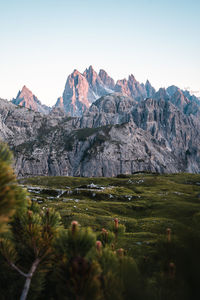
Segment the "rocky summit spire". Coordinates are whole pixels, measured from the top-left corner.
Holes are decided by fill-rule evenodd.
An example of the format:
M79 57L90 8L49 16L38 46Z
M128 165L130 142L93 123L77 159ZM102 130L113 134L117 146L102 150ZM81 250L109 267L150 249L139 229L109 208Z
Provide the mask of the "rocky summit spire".
M18 92L17 98L20 99L24 99L24 103L26 100L27 102L33 98L34 96L32 92L24 85L21 91Z
M59 107L63 109L64 109L63 97L59 97L57 100L56 105L55 103L55 107Z
M141 84L137 81L133 75L134 74L131 74L128 79L128 84L131 94L132 97L137 99L139 100L140 98L144 98L148 95L146 95L146 90L143 84Z
M154 96L154 99L158 100L162 99L163 100L167 100L165 101L169 100L169 96L165 88L160 88L156 93Z
M89 66L82 75L78 70L74 70L68 77L63 94L63 101L57 101L56 107L64 107L65 113L69 113L73 116L80 116L89 108L92 103L102 96L106 95L115 91L111 90L105 82L101 78L93 68L92 66ZM111 84L113 88L115 82L108 76L106 72L107 77L105 77L105 81L108 80Z
M131 92L129 88L127 79L123 78L125 79L119 80L117 81L115 87L115 92L117 92L122 93L122 94L130 97L131 96Z
M128 79L118 80L115 86L115 91L118 92L119 92L125 95L133 98L139 101L140 100L143 98L145 98L147 95L146 89L145 89L144 85L139 83L135 78L133 74L132 74L130 75L129 75Z
M70 113L70 115L75 116L80 116L84 111L88 109L90 105L89 98L89 85L87 79L79 71L75 69L68 77L67 80L63 94L62 101L57 101L56 106L59 107L63 107L66 113Z
M190 102L188 98L184 96L183 92L179 89L178 88L172 96L170 100L173 104L181 110L185 110L184 109Z
M93 92L96 98L98 98L109 93L109 90L108 92L107 87L103 82L100 77L97 73L93 68L91 65L88 69L87 68L83 74L86 78L89 84L89 85Z
M95 84L98 79L98 75L94 69L93 68L91 64L87 70L87 67L83 74L83 76L85 76L87 80L90 85L95 85Z
M155 94L155 89L151 85L148 80L145 85L138 82L132 73L127 79L118 80L115 85L115 81L109 76L105 70L100 69L99 73L96 72L92 65L91 65L82 73L75 69L68 77L63 94L63 99L62 103L58 101L56 104L57 107L63 107L66 113L69 113L73 116L81 116L89 108L91 104L99 98L106 95L117 92L134 99L137 101L140 101L145 98L150 97Z
M32 110L46 114L49 113L50 109L50 108L45 105L42 105L42 104L34 94L24 85L21 91L19 91L16 98L12 100L12 103L25 107Z
M171 86L169 86L166 90L170 97L178 90L180 89L176 86L174 85Z
M134 84L138 83L137 82L133 74L131 74L130 76L129 74L128 81Z
M148 79L145 84L145 87L147 95L148 98L152 97L156 92L155 88L153 87L149 81Z
M106 87L112 91L114 90L115 84L114 80L109 76L105 70L101 69L100 68L99 75L99 76L101 80L105 86Z

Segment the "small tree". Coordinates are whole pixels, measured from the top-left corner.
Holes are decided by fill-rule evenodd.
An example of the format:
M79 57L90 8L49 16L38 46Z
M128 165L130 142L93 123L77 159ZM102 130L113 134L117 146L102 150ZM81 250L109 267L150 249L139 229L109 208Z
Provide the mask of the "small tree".
M30 209L24 214L17 214L13 223L12 224L12 236L9 238L5 238L1 239L0 246L1 252L4 257L10 266L18 272L21 276L25 277L25 283L21 295L20 300L26 299L29 291L32 278L39 266L42 271L44 272L47 265L53 258L54 253L53 244L55 238L61 228L60 223L60 215L52 210L48 209L42 212L36 205L32 205Z
M101 282L100 280L101 270L100 266L94 258L94 253L96 253L96 236L90 228L81 228L77 221L73 221L70 228L67 230L63 230L59 237L55 243L55 247L58 259L57 268L53 269L55 273L51 280L57 288L52 291L55 299L89 299L93 300L98 299L102 299Z
M123 225L119 225L116 218L112 233L103 228L99 236L101 241L96 241L96 234L89 228L81 228L77 222L73 221L70 229L62 229L60 215L53 210L47 209L43 210L37 205L32 203L28 209L27 207L28 201L26 192L17 184L15 175L11 166L12 160L12 156L6 145L0 144L0 242L1 262L3 257L7 264L13 272L7 275L8 269L1 266L0 270L1 274L7 273L0 285L3 289L7 278L13 278L7 284L7 288L11 289L11 299L18 299L18 290L21 291L21 278L25 278L25 283L22 289L20 300L26 300L28 293L31 299L47 299L47 297L53 299L87 299L95 300L116 298L114 299L132 299L136 294L137 289L138 273L134 260L125 256L122 248L115 251L118 235L125 231ZM13 279L17 281L17 293L10 285L11 281L13 286ZM42 289L41 284L46 279L46 288L42 294ZM5 293L10 293L5 290L4 299L10 299ZM9 230L5 233L6 228L9 222ZM135 279L133 286L131 278ZM30 293L31 286L34 293ZM37 280L37 283L33 289L33 286Z
M16 181L16 177L13 170L12 165L13 161L13 157L7 145L0 143L0 233L5 232L8 223L11 218L14 214L16 210L22 208L27 203L26 198L27 196L26 191L19 186Z
M96 234L89 228L83 228L75 221L73 221L70 228L62 231L55 243L55 247L57 254L53 271L49 277L49 283L47 289L44 291L42 299L50 298L51 299L69 299L84 300L88 299L95 300L105 300L114 299L118 300L141 299L140 296L143 292L140 288L140 279L138 270L135 261L131 258L125 255L123 249L114 250L113 243L116 235L104 229L98 236L102 240L96 240Z

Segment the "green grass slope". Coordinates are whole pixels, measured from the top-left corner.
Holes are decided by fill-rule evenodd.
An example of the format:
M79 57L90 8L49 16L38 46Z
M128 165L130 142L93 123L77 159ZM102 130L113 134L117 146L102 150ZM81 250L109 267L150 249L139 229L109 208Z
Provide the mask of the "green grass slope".
M118 239L119 246L124 247L130 255L134 256L138 260L142 257L147 257L153 250L157 241L161 238L166 235L166 229L171 228L173 239L187 228L196 226L199 222L200 218L200 175L186 174L165 175L149 174L140 174L142 173L129 176L122 176L118 178L96 178L64 177L37 177L20 180L20 184L24 185L29 190L31 200L38 202L42 208L47 207L52 207L59 211L62 217L65 226L68 227L72 220L76 220L83 226L91 226L94 230L99 231L103 228L109 229L113 222L113 218L118 218L120 223L126 226L126 233Z

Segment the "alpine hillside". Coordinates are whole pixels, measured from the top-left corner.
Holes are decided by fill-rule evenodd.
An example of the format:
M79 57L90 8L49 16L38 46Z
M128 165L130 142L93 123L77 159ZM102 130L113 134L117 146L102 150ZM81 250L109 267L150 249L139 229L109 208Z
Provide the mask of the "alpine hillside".
M69 78L63 96L60 100L61 105L55 106L48 115L16 105L5 100L0 99L0 138L9 144L14 153L16 171L19 177L38 175L58 175L95 177L102 176L115 176L119 174L130 174L143 171L163 173L192 172L190 173L200 173L200 107L197 97L194 102L193 96L173 86L166 89L162 88L156 93L148 81L145 86L138 84L131 75L128 81L133 85L126 84L126 92L117 92L106 94L95 100L98 95L118 86L119 82L114 86L114 82L102 71L97 75L90 67L83 75L76 71L74 75ZM81 98L78 105L73 94L70 108L72 115L66 114L65 97L70 84L82 89L82 96L85 92L85 98ZM82 107L84 112L79 116L74 116L72 108ZM79 95L73 86L71 90ZM150 93L150 98L146 95Z

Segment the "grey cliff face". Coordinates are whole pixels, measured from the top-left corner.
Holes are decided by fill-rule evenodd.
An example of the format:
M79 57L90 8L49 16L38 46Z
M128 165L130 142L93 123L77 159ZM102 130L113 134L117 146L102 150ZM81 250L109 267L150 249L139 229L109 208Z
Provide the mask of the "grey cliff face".
M81 117L75 117L67 116L62 108L55 107L48 116L13 104L5 100L0 99L0 138L8 142L14 153L16 171L19 177L41 175L94 176L115 176L121 173L128 174L140 171L167 173L188 172L200 173L200 123L198 115L198 108L196 114L187 112L184 108L192 104L190 100L177 90L170 96L166 90L162 89L152 97L138 102L131 97L116 93L103 96L92 104ZM70 79L76 82L76 76L81 77L78 73Z
M190 115L195 115L198 119L200 116L200 104L198 101L198 97L197 99L194 95L190 95L188 91L183 91L177 87L175 86L171 86L166 89L166 90L163 88L159 89L159 91L153 95L153 98L157 100L162 99L166 101L168 101L172 103L181 111L185 114Z

